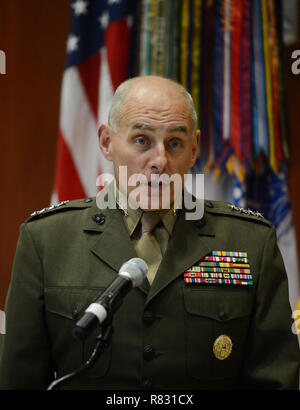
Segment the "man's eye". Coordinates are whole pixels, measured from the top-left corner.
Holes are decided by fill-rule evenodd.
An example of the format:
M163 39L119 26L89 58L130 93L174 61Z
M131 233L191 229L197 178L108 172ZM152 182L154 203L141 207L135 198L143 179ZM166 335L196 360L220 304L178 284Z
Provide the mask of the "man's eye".
M142 137L137 137L136 140L135 140L138 145L146 145L146 138Z
M175 139L176 140L171 140L169 143L170 147L173 149L179 148L181 145L179 140Z

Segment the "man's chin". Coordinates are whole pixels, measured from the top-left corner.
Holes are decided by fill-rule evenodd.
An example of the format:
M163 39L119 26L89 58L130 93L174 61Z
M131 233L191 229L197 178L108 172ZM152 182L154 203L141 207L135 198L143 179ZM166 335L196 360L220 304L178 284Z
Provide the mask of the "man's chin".
M148 183L148 185L142 185L138 187L138 190L134 190L129 193L129 202L135 209L139 208L145 211L156 211L166 209L170 209L174 201L174 194L173 190L163 184L152 184L151 187Z
M170 209L172 203L171 198L165 198L160 194L156 195L152 193L152 194L147 196L146 198L142 198L142 199L139 204L141 209L145 211L158 211L164 209Z

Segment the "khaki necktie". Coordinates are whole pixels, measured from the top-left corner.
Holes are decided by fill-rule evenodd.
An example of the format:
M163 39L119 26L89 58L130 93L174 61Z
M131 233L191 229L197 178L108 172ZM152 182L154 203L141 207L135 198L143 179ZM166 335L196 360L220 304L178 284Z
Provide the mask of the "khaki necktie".
M161 262L162 258L162 254L159 243L158 243L153 234L153 231L160 221L160 215L156 212L144 212L141 218L142 232L141 238L137 241L136 246L136 250L137 254L140 258L144 259L148 265L148 269L147 278L151 286L158 268Z

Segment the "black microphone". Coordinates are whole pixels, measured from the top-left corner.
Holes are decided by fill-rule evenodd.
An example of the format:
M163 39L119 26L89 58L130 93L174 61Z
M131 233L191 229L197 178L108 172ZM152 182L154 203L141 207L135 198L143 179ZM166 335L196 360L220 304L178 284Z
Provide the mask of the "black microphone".
M102 324L107 317L109 308L113 312L119 308L125 295L134 287L141 285L145 278L148 270L148 267L145 261L139 258L132 258L121 266L118 275L107 288L96 296L94 300L85 311L85 312L81 318L76 324L72 332L75 337L83 341L98 324Z

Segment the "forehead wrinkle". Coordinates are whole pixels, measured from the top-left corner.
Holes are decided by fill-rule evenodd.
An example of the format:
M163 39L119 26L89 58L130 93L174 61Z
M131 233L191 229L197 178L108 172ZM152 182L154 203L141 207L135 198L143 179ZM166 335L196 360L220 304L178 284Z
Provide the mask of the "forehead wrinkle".
M173 105L173 101L175 98L165 102L165 107L154 105L156 102L149 106L145 102L147 99L138 94L130 94L125 100L120 115L120 124L124 120L131 122L136 116L136 122L129 128L137 130L156 131L157 126L148 123L147 118L143 119L139 119L138 116L149 117L150 123L154 121L159 122L159 125L163 126L172 121L174 125L169 124L168 131L175 132L182 132L189 135L189 130L192 119L190 112L185 100L180 98L183 103L183 105L179 108ZM189 122L189 126L183 125L187 120ZM193 128L193 124L191 124L191 131ZM142 90L136 90L140 92Z

